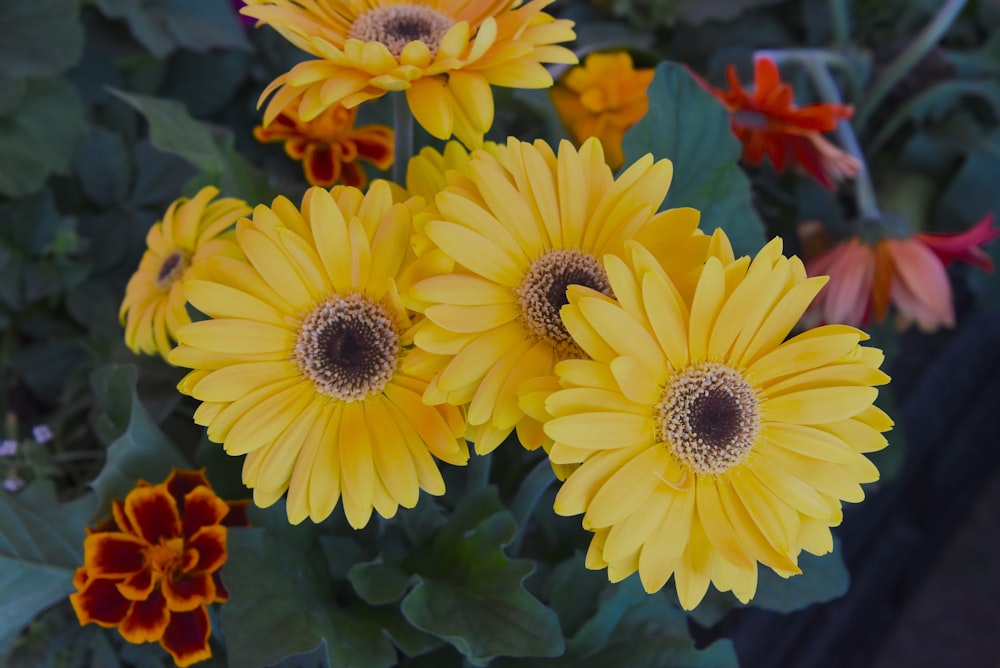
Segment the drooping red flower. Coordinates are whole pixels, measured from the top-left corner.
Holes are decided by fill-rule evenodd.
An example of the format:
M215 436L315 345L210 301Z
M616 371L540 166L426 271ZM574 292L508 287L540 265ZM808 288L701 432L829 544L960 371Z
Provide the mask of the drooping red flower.
M793 86L781 81L777 65L771 58L760 57L755 60L754 86L752 92L744 89L733 66L726 68L730 90L717 89L696 76L699 83L722 103L730 113L732 130L743 145L743 161L758 166L766 155L779 173L791 164L806 171L825 187L833 188L835 182L856 175L861 166L858 160L826 139L821 135L835 129L840 119L849 119L853 114L853 107L847 105L820 103L796 107Z
M227 526L247 526L246 508L249 501L226 502L218 497L201 471L174 470L164 482L153 486L141 480L123 501L113 500L112 517L91 530L84 543L84 564L74 575L75 592L69 598L81 624L94 623L107 628L117 627L123 638L130 643L159 642L179 666L186 666L209 658L211 628L206 605L227 600L228 596L218 573L227 558Z
M1000 230L992 227L993 215L988 215L970 230L955 234L918 233L906 238L880 238L872 244L852 236L806 264L809 275L830 275L830 281L818 295L812 307L823 322L838 323L860 326L872 320L881 322L887 314L891 303L896 307L897 325L902 329L914 323L923 331L932 331L941 326L952 327L955 319L952 289L945 269L952 261L960 260L989 271L993 263L981 246L999 235Z
M294 105L285 109L267 126L257 126L254 130L254 137L262 143L283 142L286 154L291 158L302 162L305 176L308 182L315 186L330 187L339 182L345 185L363 189L369 178L359 161L367 161L384 170L392 165L394 157L394 133L389 127L378 125L355 126L357 110L335 105L326 109L309 122L299 119Z

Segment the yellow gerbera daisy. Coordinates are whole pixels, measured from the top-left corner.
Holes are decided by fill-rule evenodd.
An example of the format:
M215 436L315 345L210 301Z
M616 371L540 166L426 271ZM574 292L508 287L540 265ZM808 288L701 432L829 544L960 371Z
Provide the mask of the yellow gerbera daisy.
M571 20L556 20L542 10L554 0L535 0L520 7L516 0L428 0L421 2L390 0L250 0L241 12L273 27L292 43L319 59L300 63L273 81L262 94L261 101L277 90L265 111L264 124L268 125L284 108L296 103L301 120L310 121L328 106L339 103L349 108L392 91L404 91L414 117L431 135L444 140L453 134L468 146L478 147L493 121L494 108L490 85L519 88L544 88L552 85L552 77L540 63L577 63L574 53L555 44L575 39Z
M584 513L583 526L595 533L585 563L592 569L606 568L613 582L637 571L647 592L659 591L673 573L680 602L688 610L700 603L710 582L747 602L756 591L758 561L785 577L800 572L796 561L801 550L820 555L833 549L829 528L842 520L841 501L860 502L865 496L860 484L878 480L878 469L862 454L884 448L891 420L872 403L888 377L878 369L884 357L879 350L858 345L868 336L853 327L829 324L784 340L825 282L827 277L808 278L799 259L781 256L781 239L774 239L749 264L708 258L692 299L683 299L669 276L650 253L636 243L629 243L631 265L614 255L604 258L615 301L601 292L574 286L562 314L571 338L593 359L564 361L555 367L563 388L551 394L544 405L553 417L543 428L554 441L550 456L558 464L579 464L559 490L554 509L563 516Z
M194 369L179 385L181 391L203 401L194 418L231 455L247 454L242 476L259 506L270 506L288 490L287 509L289 521L296 524L308 517L317 522L329 517L341 496L348 522L357 529L367 524L373 509L386 518L394 515L399 506L414 507L421 488L436 496L444 493L444 483L431 454L456 465L468 462L462 413L453 407L427 406L420 400L434 367L426 365L425 354L412 349L410 316L401 301L395 280L408 260L412 211L419 199L395 205L387 181L374 181L366 195L354 187L310 188L303 197L301 210L281 196L269 207L257 206L251 219L240 220L236 232L247 261L220 258L210 263L211 279L188 282L185 286L190 302L213 319L191 324L178 333L180 344L170 356L174 363Z
M125 342L134 353L159 354L166 360L179 328L191 322L187 311L183 282L204 276L206 261L214 256L242 257L230 228L239 218L248 214L251 208L241 199L225 198L209 203L220 191L214 186L205 186L192 198L179 198L170 205L163 218L151 227L146 238L147 248L136 271L129 280L119 314L122 323L125 327Z
M408 294L427 317L413 339L419 348L448 358L441 372L432 380L424 400L468 406L470 436L480 454L493 450L515 427L523 446L534 449L547 442L529 395L552 387L553 366L560 360L584 356L582 350L571 339L558 315L569 284L585 285L610 294L608 278L599 258L606 253L621 253L626 240L635 237L654 245L679 280L689 281L703 263L710 239L697 230L699 213L692 209L675 209L657 213L672 178L672 163L645 155L615 181L598 140L587 140L578 152L567 140L560 144L558 156L542 140L531 144L510 138L501 160L481 150L473 153L468 177L450 171L448 187L436 196L437 219L428 221L424 231L437 248L456 263L456 271L420 280Z

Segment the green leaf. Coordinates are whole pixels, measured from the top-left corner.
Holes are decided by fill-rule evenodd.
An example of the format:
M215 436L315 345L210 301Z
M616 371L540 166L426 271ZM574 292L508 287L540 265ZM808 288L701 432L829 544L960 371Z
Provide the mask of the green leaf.
M133 0L95 0L98 9L109 18L125 18L134 37L155 56L162 57L179 47L198 52L205 52L212 48L237 48L249 50L250 46L239 21L229 3L220 1L209 2L204 0L158 0L154 2L137 2Z
M228 540L228 560L221 573L231 596L221 613L230 665L252 668L274 664L288 656L312 651L325 641L330 668L348 667L387 667L396 664L396 653L390 641L382 635L381 625L371 618L363 604L341 601L334 581L324 567L325 561L313 528L288 526L282 502L265 511L253 513L250 523L256 526L264 522L266 528L230 529Z
M4 76L12 79L49 77L60 73L76 63L81 56L84 38L83 28L79 20L79 0L5 0L0 6L0 33L4 36L0 43L0 60L3 64Z
M410 582L411 576L396 566L382 562L365 562L356 564L348 571L348 578L358 595L369 604L378 605L397 601L405 594Z
M50 174L65 174L69 172L76 145L84 129L84 109L79 97L72 85L62 79L40 79L27 82L24 93L16 107L0 115L0 196L21 197L39 191Z
M73 591L72 580L75 569L83 563L84 519L93 513L95 497L91 494L69 504L58 505L53 485L47 481L34 483L17 495L0 493L0 592L0 627L3 631L4 640L9 641L40 612L63 599ZM0 654L5 649L0 642Z
M103 412L97 419L95 430L106 440L114 439L108 448L104 468L91 484L103 508L111 499L124 497L140 478L156 484L165 479L173 467L191 468L176 447L163 433L149 415L136 393L137 371L133 365L110 365L99 369L91 375L91 382L97 401Z
M104 207L110 207L125 200L131 182L132 166L128 148L121 135L99 126L93 126L81 142L75 161L76 171L84 193L96 203Z
M181 157L199 170L202 175L201 184L216 183L225 195L241 197L251 203L270 202L275 193L267 183L266 178L236 150L232 131L212 127L192 118L182 104L177 101L124 92L115 90L111 92L145 116L150 126L150 138L153 145L161 150Z
M496 656L557 656L563 652L564 645L556 614L523 589L522 581L535 569L532 561L508 559L502 548L514 538L517 527L512 516L504 510L493 487L486 487L467 495L429 548L414 559L419 582L403 600L401 608L407 619L417 628L441 637L453 645L474 665L483 665Z
M648 91L649 109L646 115L626 133L622 144L628 165L649 152L657 159L668 158L673 162L674 174L663 208L692 207L701 212L701 226L708 234L717 227L724 228L737 254L755 254L765 243L763 226L751 202L750 183L739 166L741 147L730 128L729 115L710 93L704 90L680 63L664 62L658 66Z
M780 577L768 568L760 568L759 573L757 591L751 602L754 606L777 612L787 613L802 609L816 603L823 603L839 598L847 592L850 582L850 576L843 561L839 542L835 537L833 553L821 556L817 556L803 552L798 559L802 573L786 579Z

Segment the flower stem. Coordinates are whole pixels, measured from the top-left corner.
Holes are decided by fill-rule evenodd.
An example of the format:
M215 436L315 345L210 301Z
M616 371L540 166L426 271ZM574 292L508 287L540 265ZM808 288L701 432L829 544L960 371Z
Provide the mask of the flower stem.
M880 220L882 216L877 200L866 161L862 152L852 125L848 120L841 120L834 131L842 147L860 162L861 166L855 178L855 191L856 203L861 220ZM842 104L843 100L839 90L825 63L819 58L806 56L800 59L810 76L821 99L834 104Z
M518 526L518 532L509 549L509 554L518 555L526 530L527 523L542 496L555 479L550 461L547 456L539 461L523 481L511 504L511 512Z
M396 91L393 95L394 158L392 169L392 179L398 185L405 187L407 167L410 159L414 154L414 120L406 99L405 93Z
M855 123L859 131L862 131L878 106L886 96L906 75L939 41L966 4L968 0L946 0L933 18L902 52L891 62L881 75L874 81L855 118Z
M829 0L830 17L834 43L837 48L845 48L850 43L850 18L846 0Z
M467 469L466 489L467 493L487 486L489 481L492 459L490 455L478 455L474 450L470 453L470 457Z

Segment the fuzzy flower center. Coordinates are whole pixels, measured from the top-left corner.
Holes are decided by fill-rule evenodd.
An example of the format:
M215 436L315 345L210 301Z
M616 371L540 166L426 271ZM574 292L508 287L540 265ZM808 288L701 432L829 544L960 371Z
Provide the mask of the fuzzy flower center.
M295 358L304 374L311 379L321 393L346 402L360 401L379 391L392 379L397 367L400 350L399 336L391 318L382 305L370 301L360 294L345 296L334 296L314 309L301 323L295 348Z
M149 546L145 551L145 561L148 569L153 573L167 577L180 567L183 560L184 544L184 538L177 537L170 539L162 539L158 544Z
M569 285L581 285L595 290L609 296L613 295L605 270L596 257L578 250L552 250L534 261L516 292L524 326L536 339L546 341L564 358L580 358L585 356L565 327L560 316L560 309L568 303L566 292Z
M685 370L669 380L656 407L657 423L657 440L666 443L676 458L698 473L713 474L721 473L742 462L753 447L760 430L760 416L758 400L754 390L740 373L724 365L716 363L705 363Z
M416 4L399 4L394 5L374 7L360 15L352 24L348 32L348 37L367 42L378 42L384 45L398 59L408 43L419 41L427 46L432 56L436 55L442 38L455 23L452 18L430 7Z
M157 285L161 290L165 290L171 287L174 282L182 276L190 264L187 254L180 250L175 250L163 261L157 274Z

